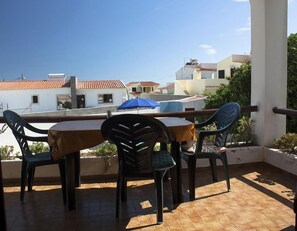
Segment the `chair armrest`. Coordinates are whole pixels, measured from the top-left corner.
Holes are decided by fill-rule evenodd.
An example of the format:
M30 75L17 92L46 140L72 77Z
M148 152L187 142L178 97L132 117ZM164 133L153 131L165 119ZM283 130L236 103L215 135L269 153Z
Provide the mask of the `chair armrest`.
M213 123L214 122L210 119L207 120L197 124L195 124L195 128L201 128Z
M26 124L26 128L32 131L33 132L41 134L48 134L48 129L40 129L33 126L28 123Z
M39 136L41 137L29 137L33 139L30 141L44 142L48 143L48 137L46 136L47 137L43 136ZM29 138L28 140L30 140Z
M211 136L215 135L219 133L223 133L225 130L229 129L229 127L233 125L231 124L228 126L226 126L217 130L198 130L199 139L200 137L202 138L203 136L203 138L207 136Z
M38 136L32 137L34 136L28 136L20 133L14 132L14 134L17 138L18 137L25 139L29 141L45 142L48 142L48 137L46 136Z
M44 142L48 143L46 142L48 142L48 137L39 136L41 137L39 137L25 136L28 141Z
M198 138L197 142L197 146L196 148L198 152L201 152L202 147L203 143L205 137L214 136L218 134L222 133L229 128L228 127L228 126L217 130L204 130L198 131L197 140Z
M200 123L196 124L195 123L195 128L199 128L204 127L208 125L213 123L214 121L214 117L215 119L216 112L213 113L215 114L213 114L207 119Z

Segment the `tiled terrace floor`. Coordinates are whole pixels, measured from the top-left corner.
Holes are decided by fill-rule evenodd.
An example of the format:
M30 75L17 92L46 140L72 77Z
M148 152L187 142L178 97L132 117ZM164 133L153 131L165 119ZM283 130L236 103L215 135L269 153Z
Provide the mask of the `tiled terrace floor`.
M25 204L19 204L19 187L5 187L5 198L8 223L8 230L72 230L179 230L294 230L295 215L292 209L292 205L297 178L281 171L265 163L230 166L231 178L231 192L226 192L226 184L222 176L219 182L211 184L209 169L198 169L196 196L196 200L189 202L186 193L184 193L185 202L173 207L172 202L170 182L165 182L165 198L164 221L163 225L156 225L154 190L152 181L129 181L127 206L123 206L121 220L117 223L114 218L115 198L115 182L111 181L98 183L99 180L90 182L83 181L81 187L77 191L77 210L69 211L63 206L61 192L59 184L38 185L34 187L35 191L25 194ZM224 175L219 171L220 176ZM184 182L186 177L184 173Z

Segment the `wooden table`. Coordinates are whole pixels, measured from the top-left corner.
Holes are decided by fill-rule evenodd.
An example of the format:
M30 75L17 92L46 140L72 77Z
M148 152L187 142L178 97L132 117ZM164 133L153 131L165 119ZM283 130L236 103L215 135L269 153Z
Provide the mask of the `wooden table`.
M77 174L75 175L76 157L75 157L80 150L93 147L105 141L104 140L101 134L101 126L104 120L77 120L75 121L68 121L57 123L49 129L48 136L48 141L52 151L52 155L55 160L60 159L65 157L66 165L66 194L68 207L69 211L75 209L75 179L77 179ZM172 142L171 147L172 155L176 162L176 168L172 168L171 175L172 179L173 197L174 203L182 202L182 186L181 163L181 159L179 153L181 141L193 140L195 133L195 128L193 123L182 118L170 117L162 117L157 118L164 123L168 129L174 141Z

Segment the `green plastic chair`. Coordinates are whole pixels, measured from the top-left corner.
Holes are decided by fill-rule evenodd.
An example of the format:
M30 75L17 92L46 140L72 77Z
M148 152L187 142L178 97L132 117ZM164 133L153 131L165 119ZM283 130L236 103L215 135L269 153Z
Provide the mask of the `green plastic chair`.
M28 181L28 191L32 191L33 182L34 180L35 168L39 166L43 166L47 165L58 164L59 166L61 180L63 199L64 205L66 202L66 188L65 167L65 163L64 159L59 160L57 161L53 160L50 152L37 153L33 154L29 148L28 141L44 142L48 142L48 130L39 129L33 126L28 123L20 116L16 113L9 110L3 111L3 116L5 121L12 131L18 143L21 150L22 156L21 182L21 188L20 201L24 202L25 187ZM36 136L30 136L26 135L25 131L29 131L33 132Z
M203 122L194 126L200 129L208 125L214 124L216 126L216 130L198 130L197 140L195 152L181 151L181 156L186 162L188 166L189 195L191 201L195 199L195 183L196 161L200 159L209 159L210 166L211 166L213 181L217 181L216 159L219 159L222 163L224 168L227 186L227 190L230 191L230 180L228 168L228 163L227 159L226 150L221 148L225 147L226 143L227 137L231 129L233 124L237 121L240 116L240 106L236 103L232 102L224 105L215 112L210 118ZM206 138L214 135L214 141L210 143L213 148L208 148L204 146L205 137Z
M167 170L175 166L175 162L168 151L154 151L154 147L157 142L171 143L171 136L166 126L161 122L153 117L137 114L123 114L110 117L102 124L101 131L104 138L114 143L117 147L119 167L118 171L116 197L116 219L119 219L120 209L120 203L127 200L127 178L153 178L155 183L157 207L157 223L160 224L163 222L163 179Z

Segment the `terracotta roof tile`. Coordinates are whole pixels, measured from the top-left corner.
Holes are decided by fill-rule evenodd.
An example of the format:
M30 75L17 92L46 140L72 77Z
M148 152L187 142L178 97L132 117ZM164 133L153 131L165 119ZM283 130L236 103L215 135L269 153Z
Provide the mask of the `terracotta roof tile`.
M161 89L165 89L174 88L175 84L176 83L172 83L164 87L158 88Z
M29 81L26 80L22 81L10 81L0 82L0 90L14 90L41 89L60 88L66 87L70 87L69 83L64 81L53 81L43 80Z
M96 81L78 81L77 84L77 88L80 89L99 89L116 88L125 88L125 86L122 81L118 80L98 80Z
M68 81L55 81L43 80L30 81L27 80L23 81L10 81L0 82L0 90L19 90L40 89L44 89L63 88L70 88L70 82ZM125 88L125 86L122 81L118 80L99 80L97 81L78 81L77 84L77 88L80 89L95 89L114 88Z
M140 82L129 82L127 85L127 86L132 85L138 84L142 86L152 86L159 85L161 84L151 81L142 81Z

